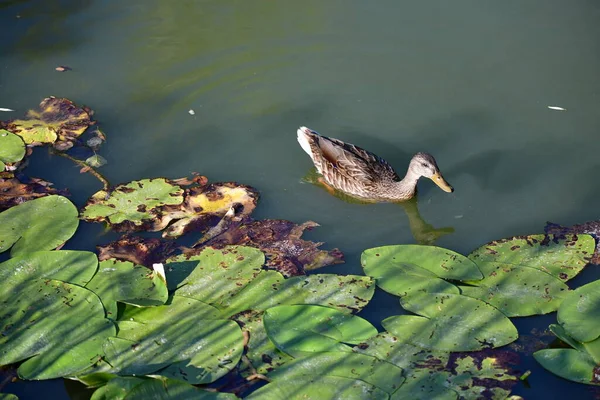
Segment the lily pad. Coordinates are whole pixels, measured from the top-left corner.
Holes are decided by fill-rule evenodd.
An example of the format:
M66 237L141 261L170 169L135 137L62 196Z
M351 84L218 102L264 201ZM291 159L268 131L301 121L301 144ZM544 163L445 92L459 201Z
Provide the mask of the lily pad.
M12 133L6 130L0 129L0 163L2 163L2 168L0 168L1 173L4 169L4 164L11 164L16 163L20 161L24 158L26 152L25 145L23 141L19 136Z
M141 227L145 224L153 224L152 220L158 216L153 211L159 206L181 204L183 200L183 190L179 186L173 185L163 178L140 180L117 186L109 193L103 190L96 193L89 199L82 212L81 218L88 221L105 221L114 226L118 230L122 224L128 229L133 229L137 227Z
M264 254L257 249L241 246L233 246L222 249L205 248L199 255L188 258L184 256L175 257L164 267L171 290L177 287L176 294L182 296L189 297L215 305L221 304L241 290L261 272L264 261Z
M337 351L350 352L352 348L343 343L357 344L377 334L377 330L368 322L361 318L343 313L331 308L309 305L286 305L269 308L264 314L263 321L269 339L281 350L293 356L302 355L307 352Z
M492 347L499 347L518 339L518 334L516 328L506 316L495 308L482 301L465 296L447 293L439 294L426 294L401 297L401 303L404 308L417 314L422 315L425 319L413 316L392 316L381 322L386 329L395 335L406 338L409 342L425 348L447 351L472 351Z
M155 306L164 304L168 297L168 292L164 278L155 272L143 266L137 266L129 262L113 260L106 260L101 262L97 272L86 287L98 295L102 301L106 310L107 316L115 319L117 310L117 302L121 302L137 306Z
M14 395L15 394L5 393L0 393L0 400L19 400L18 396Z
M556 311L568 292L569 288L563 281L537 269L519 265L494 262L481 262L477 265L486 278L482 280L471 283L475 286L461 286L462 294L482 300L503 312L508 317L528 316Z
M235 395L228 393L211 392L197 388L187 383L169 379L157 379L130 377L118 377L111 380L104 386L95 391L90 400L160 400L164 399L183 400L191 399L206 400L227 400L238 399Z
M291 382L304 380L309 377L329 376L356 379L366 382L390 394L397 390L404 381L402 374L402 369L388 362L380 360L374 357L358 353L336 352L321 352L308 355L294 360L268 374L269 379L276 381Z
M595 240L589 235L548 235L541 234L537 235L519 236L493 241L476 249L467 256L476 263L489 262L497 262L522 265L541 270L564 281L571 279L579 273L590 261L595 249Z
M376 281L379 287L389 293L399 296L403 296L417 292L444 293L460 293L458 287L442 279L429 270L408 262L403 262L393 258L382 258L380 253L363 253L362 264L366 275L373 277Z
M61 149L67 149L72 147L74 141L78 139L88 127L96 123L91 120L90 113L85 109L77 106L69 100L64 98L49 97L45 99L40 103L39 110L30 110L24 119L18 119L10 121L6 124L7 129L20 136L26 144L52 144Z
M249 338L246 355L250 365L241 364L240 369L240 374L245 377L256 373L260 374L264 374L294 359L287 354L277 349L275 345L269 340L263 324L263 312L259 311L250 311L235 316L235 319L240 325Z
M431 272L437 276L444 279L461 280L477 280L483 277L476 264L464 256L460 254L447 249L433 246L411 245L394 245L392 246L385 246L368 249L363 252L361 258L361 263L365 270L369 270L376 271L384 277L389 277L388 268L393 269L394 265L400 268L406 269L406 264L410 264L415 265Z
M600 336L600 279L579 287L568 295L559 308L557 317L558 321L569 335L576 340L580 342L590 342Z
M107 160L103 157L97 154L94 154L94 155L90 157L85 160L85 163L94 168L98 168L104 166L107 162Z
M247 400L258 399L264 400L299 399L330 400L344 399L345 400L382 400L389 399L389 395L385 392L363 381L346 378L326 376L303 380L298 382L277 381L268 384L246 397Z
M374 293L374 282L372 278L354 275L318 274L306 276L299 276L286 279L276 271L262 271L255 279L242 290L224 302L223 306L227 308L226 312L230 315L247 310L266 310L275 306L287 304L310 304L326 306L347 313L355 313L360 311L368 304Z
M203 302L190 298L179 296L171 296L165 304L154 307L136 307L127 305L119 317L120 321L133 321L143 323L162 323L184 319L192 314L200 320L209 320L222 319L221 313L218 309Z
M17 292L20 286L33 279L46 278L59 280L82 286L88 283L97 270L98 264L98 260L95 254L91 252L83 251L59 250L61 251L42 251L24 254L10 259L0 264L0 278L1 286L16 288Z
M99 298L92 292L79 286L56 280L44 278L31 280L17 287L2 284L0 292L0 319L2 323L2 330L0 336L0 365L11 364L33 356L22 365L20 372L29 379L44 379L61 376L65 373L74 373L89 366L97 353L97 348L89 343L115 334L114 325L104 319L104 310Z
M318 248L324 243L308 241L301 238L305 230L309 230L320 225L311 221L298 225L292 222L284 220L261 220L255 221L248 218L240 220L230 220L223 229L227 232L202 242L202 246L219 247L227 245L243 245L258 248L266 254L266 267L277 270L286 277L303 275L307 272L326 266L344 262L343 255L337 248L329 251ZM195 248L186 252L186 254L196 254L199 250Z
M52 195L32 200L11 208L0 213L0 252L4 252L12 246L11 253L13 257L30 252L55 249L65 243L75 232L78 226L77 209L69 200L61 196Z
M600 377L597 371L598 366L590 356L583 352L572 349L545 349L533 353L535 359L539 363L546 369L554 374L569 380L581 383L593 385L600 385Z

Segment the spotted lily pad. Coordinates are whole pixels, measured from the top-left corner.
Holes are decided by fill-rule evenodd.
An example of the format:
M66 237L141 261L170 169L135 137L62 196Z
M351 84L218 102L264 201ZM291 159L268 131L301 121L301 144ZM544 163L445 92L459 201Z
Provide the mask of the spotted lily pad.
M432 273L439 278L457 280L477 280L482 278L482 275L475 263L464 256L460 254L447 249L433 246L411 245L395 245L372 248L365 250L361 257L361 263L365 269L371 271L384 280L391 279L394 273L398 268L406 270L408 264L414 265ZM392 285L385 285L388 287Z
M365 354L342 352L318 352L294 360L268 374L268 378L275 382L280 381L287 382L300 381L310 377L330 376L354 379L359 379L376 387L389 394L395 392L403 383L402 369L390 363Z
M563 281L538 269L519 265L494 262L479 262L479 268L485 276L483 280L472 282L473 286L461 286L462 293L468 296L480 299L494 306L509 317L528 316L556 311L568 292L568 287Z
M91 280L85 287L97 294L103 302L108 317L115 318L117 311L117 302L121 302L136 306L155 306L164 304L168 297L168 292L164 278L154 271L142 266L137 266L129 262L114 260L106 260L101 262L97 272Z
M352 348L343 343L357 344L377 334L377 330L368 322L361 318L343 313L331 308L309 305L285 305L269 308L264 314L263 321L269 339L281 350L293 356L302 355L307 352L337 351L350 352Z
M78 139L88 127L95 123L91 119L90 114L86 109L79 107L69 100L64 98L49 97L45 99L40 103L39 110L30 110L24 119L18 119L10 121L5 124L7 129L20 136L26 144L53 144L62 149L66 149L72 146L74 141Z
M20 137L6 130L0 129L0 173L4 170L7 164L13 164L22 160L26 154L25 144Z
M0 336L0 365L10 364L29 358L19 368L18 372L24 379L48 379L77 373L92 364L100 343L106 338L116 333L114 325L104 318L104 310L99 298L92 292L80 286L48 278L31 279L27 283L16 286L10 284L0 283L0 319L2 323L2 330Z
M77 209L69 200L61 196L52 195L32 200L9 209L0 213L0 252L4 252L12 246L11 253L12 257L36 251L55 249L63 244L74 234L78 226Z
M145 224L151 224L156 215L153 211L160 206L181 204L183 200L183 189L170 183L166 179L158 178L156 179L146 179L117 186L109 193L103 190L99 191L90 198L82 211L81 218L90 221L105 221L119 229L119 225L123 225L131 229L135 227L141 227Z
M342 399L347 400L382 400L389 399L389 395L385 392L372 385L360 380L338 377L325 376L302 380L289 382L285 381L276 381L268 384L249 395L246 399L251 400L309 399L330 400Z
M447 351L472 351L492 347L499 347L518 339L518 334L516 328L506 316L495 308L482 301L465 296L447 293L439 294L428 293L424 294L401 297L401 303L404 308L422 316L393 316L386 319L381 323L387 330L409 342L425 348Z
M571 279L579 273L590 261L595 249L595 240L589 235L540 235L519 236L490 242L476 249L467 256L476 263L487 262L498 262L508 264L524 265L533 268L539 269L551 275L564 281Z

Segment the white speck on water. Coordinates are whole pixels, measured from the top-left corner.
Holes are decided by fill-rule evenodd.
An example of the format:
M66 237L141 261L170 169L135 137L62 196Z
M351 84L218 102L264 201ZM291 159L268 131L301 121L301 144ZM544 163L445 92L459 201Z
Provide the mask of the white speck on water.
M463 217L462 213L461 215L455 215L454 217L455 219L459 219L463 218Z
M7 112L13 112L14 110L7 108L0 108L0 111Z
M195 115L195 111L192 109L191 109L187 112L191 115Z
M566 109L562 107L556 106L547 106L547 108L552 110L559 111L566 111Z

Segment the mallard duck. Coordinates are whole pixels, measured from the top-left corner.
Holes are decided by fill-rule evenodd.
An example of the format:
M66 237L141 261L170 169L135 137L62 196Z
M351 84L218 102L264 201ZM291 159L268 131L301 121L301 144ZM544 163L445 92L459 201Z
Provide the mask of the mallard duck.
M443 190L447 192L453 192L452 186L447 183L440 172L434 157L427 153L420 152L415 154L410 163L405 177L401 179L391 166L384 160L376 155L357 146L332 138L325 137L306 127L300 127L297 132L298 141L303 149L311 158L316 168L323 178L325 184L351 196L369 201L380 202L396 202L408 200L415 196L417 183L420 177L426 177L430 179Z

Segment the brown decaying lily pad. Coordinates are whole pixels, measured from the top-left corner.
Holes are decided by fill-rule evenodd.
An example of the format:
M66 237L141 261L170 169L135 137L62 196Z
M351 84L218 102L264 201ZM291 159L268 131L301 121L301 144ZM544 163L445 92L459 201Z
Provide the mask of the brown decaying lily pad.
M58 190L51 187L52 183L43 180L38 178L30 178L28 183L24 183L16 178L12 178L4 179L0 178L0 211L1 211L33 199L45 196L52 194L69 195L68 191L64 190Z
M137 265L142 265L152 269L152 264L164 262L175 251L175 243L171 241L168 242L157 238L144 238L128 235L124 235L118 240L103 246L96 246L98 253L98 259L102 261L113 258L121 260L129 261Z
M264 252L266 257L266 267L274 269L286 276L304 275L306 271L344 262L343 254L338 248L330 251L318 249L324 243L308 241L300 238L306 229L311 229L320 225L311 221L298 225L292 222L284 220L253 220L249 218L243 220L229 219L226 226L221 229L221 233L202 243L200 247L189 249L184 249L184 254L189 256L198 254L206 247L222 248L227 245L243 245L257 248Z
M593 264L600 264L600 220L595 221L590 221L568 227L557 224L548 221L543 231L547 234L561 235L574 234L589 234L596 240L596 249L590 261Z
M83 132L90 126L97 123L91 119L92 111L85 107L80 107L76 105L71 101L65 98L50 97L45 99L40 103L39 110L30 110L24 118L0 122L0 127L8 130L22 137L26 144L31 146L46 144L53 144L56 149L63 151L69 149Z

